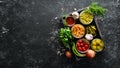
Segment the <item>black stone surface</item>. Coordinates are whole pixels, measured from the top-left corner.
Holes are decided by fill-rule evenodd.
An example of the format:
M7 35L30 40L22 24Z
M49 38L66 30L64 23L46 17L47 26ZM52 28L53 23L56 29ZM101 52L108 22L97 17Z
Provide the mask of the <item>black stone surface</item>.
M120 1L118 0L0 0L0 68L120 68L120 40L120 20L119 22L120 16ZM64 50L60 45L58 41L57 36L59 28L59 20L55 18L62 16L60 15L65 14L74 11L75 7L77 9L82 9L80 8L86 7L93 1L99 2L102 6L108 9L108 11L102 21L98 22L99 25L104 39L106 48L103 52L99 54L93 59L80 58L66 59L67 58L63 55Z

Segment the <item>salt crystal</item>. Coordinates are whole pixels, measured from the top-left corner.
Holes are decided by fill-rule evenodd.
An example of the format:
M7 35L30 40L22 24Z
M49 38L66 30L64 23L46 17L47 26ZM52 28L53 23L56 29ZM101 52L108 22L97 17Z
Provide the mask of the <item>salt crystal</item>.
M58 17L55 17L55 19L58 19Z
M77 10L75 7L74 10Z
M57 55L61 54L60 53L60 51L57 51Z
M65 9L61 8L62 11Z
M5 28L6 27L2 27L3 32L2 30L2 32L3 34L8 32L10 30Z
M38 24L39 24L39 22L35 23Z

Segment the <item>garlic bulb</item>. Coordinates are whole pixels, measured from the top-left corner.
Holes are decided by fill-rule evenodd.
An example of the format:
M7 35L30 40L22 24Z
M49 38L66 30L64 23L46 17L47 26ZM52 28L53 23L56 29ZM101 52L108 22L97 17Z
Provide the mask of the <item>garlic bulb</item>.
M74 19L78 19L79 17L79 13L78 12L74 12L73 11L72 16Z
M93 39L93 35L91 34L86 34L85 37L87 40L92 40Z

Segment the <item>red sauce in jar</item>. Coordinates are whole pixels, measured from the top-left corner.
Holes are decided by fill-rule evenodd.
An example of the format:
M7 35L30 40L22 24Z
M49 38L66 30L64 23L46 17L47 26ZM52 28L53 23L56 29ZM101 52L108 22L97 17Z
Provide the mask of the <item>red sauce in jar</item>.
M69 26L71 26L75 24L75 21L73 17L67 17L66 20L66 24Z

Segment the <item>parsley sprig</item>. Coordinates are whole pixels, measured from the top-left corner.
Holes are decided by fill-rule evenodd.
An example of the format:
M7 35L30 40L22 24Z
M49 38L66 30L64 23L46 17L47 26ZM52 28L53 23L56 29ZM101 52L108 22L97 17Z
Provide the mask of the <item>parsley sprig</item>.
M59 39L63 44L64 46L70 49L70 45L72 44L73 40L73 39L70 28L68 27L64 28L61 28L59 32Z

